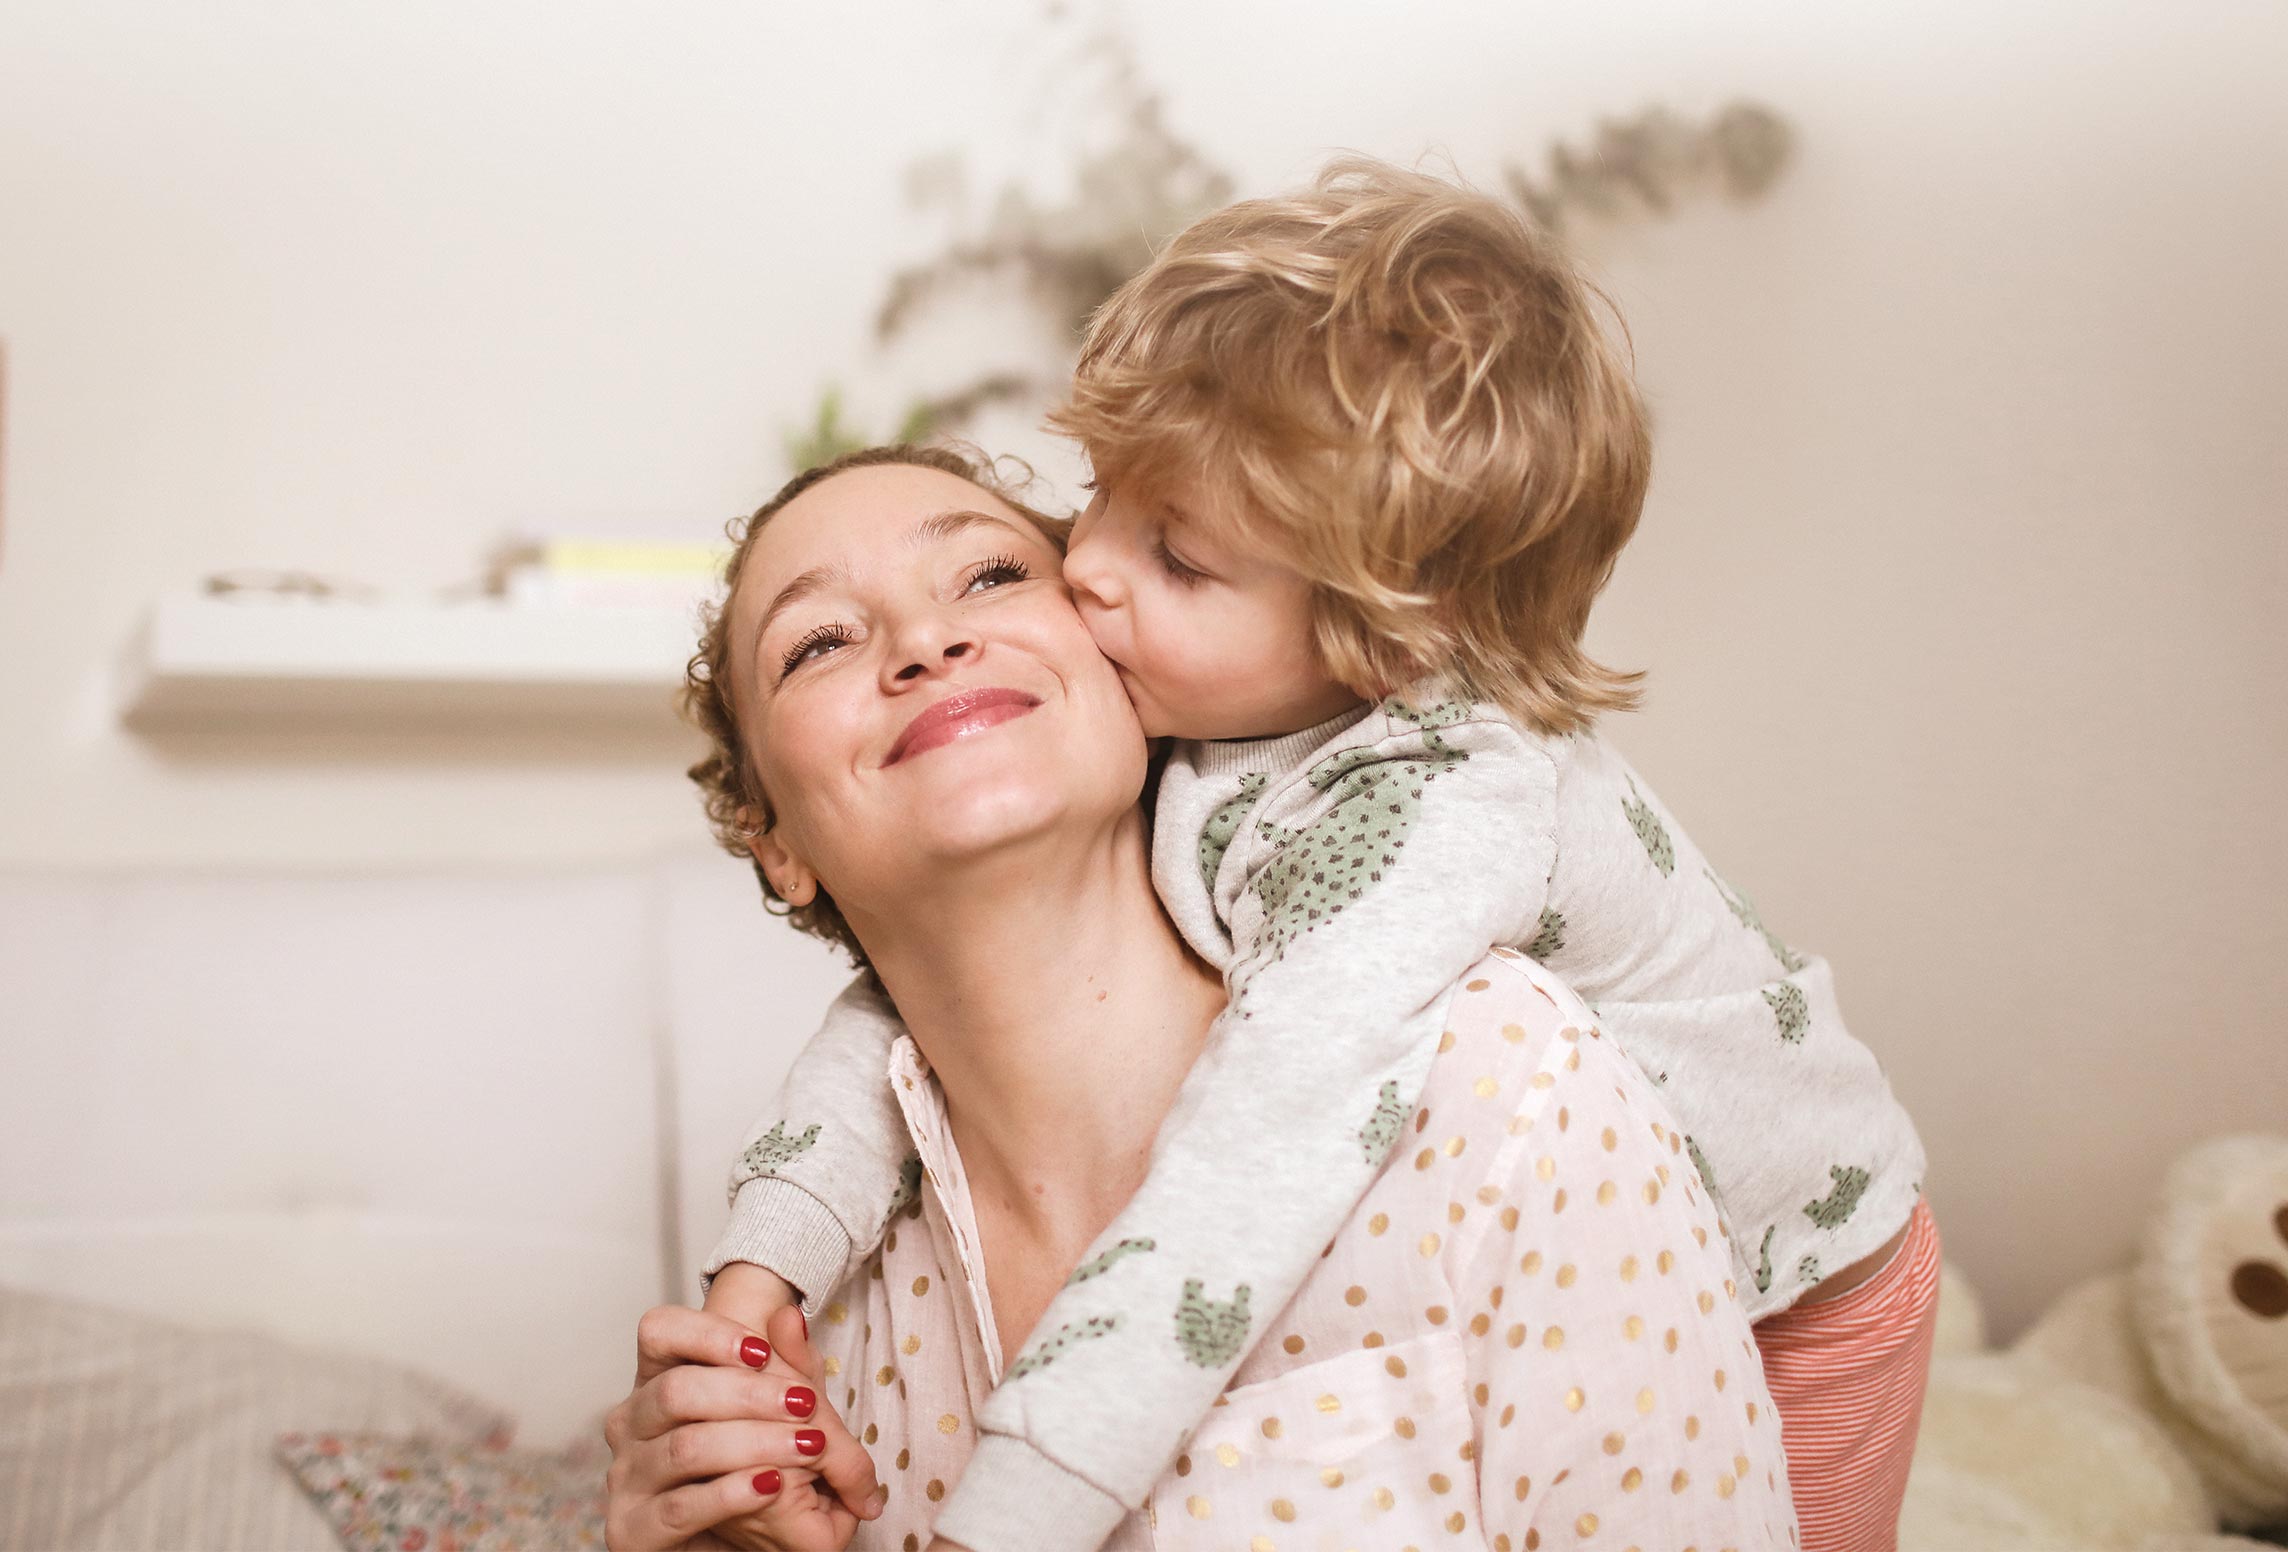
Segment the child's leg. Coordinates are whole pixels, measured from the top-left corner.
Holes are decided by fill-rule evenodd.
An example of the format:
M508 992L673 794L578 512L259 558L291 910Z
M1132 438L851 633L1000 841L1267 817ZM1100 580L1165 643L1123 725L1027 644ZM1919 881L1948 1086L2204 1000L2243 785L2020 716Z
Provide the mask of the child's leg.
M1932 1355L1940 1260L1939 1236L1927 1204L1918 1202L1904 1241L1888 1263L1861 1285L1831 1300L1801 1304L1754 1327L1774 1405L1778 1409L1805 1552L1892 1552Z

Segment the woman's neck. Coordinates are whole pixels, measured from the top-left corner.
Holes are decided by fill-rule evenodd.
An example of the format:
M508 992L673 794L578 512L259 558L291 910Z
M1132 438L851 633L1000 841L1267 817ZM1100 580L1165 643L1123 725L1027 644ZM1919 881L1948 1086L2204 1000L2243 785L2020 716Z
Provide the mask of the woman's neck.
M896 922L857 923L878 973L944 1090L953 1134L981 1217L999 1218L1040 1254L1076 1257L1127 1201L1143 1177L1157 1131L1226 996L1218 976L1187 949L1152 892L1141 811L1132 811L1080 848L1032 849L952 874L927 901L902 901Z

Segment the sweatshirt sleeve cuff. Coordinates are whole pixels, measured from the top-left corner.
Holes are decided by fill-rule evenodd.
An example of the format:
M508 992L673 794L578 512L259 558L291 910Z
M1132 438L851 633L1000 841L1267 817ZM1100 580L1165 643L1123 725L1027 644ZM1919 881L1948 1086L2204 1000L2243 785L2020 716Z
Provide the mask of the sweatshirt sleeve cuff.
M833 1212L813 1194L791 1181L775 1177L760 1177L743 1182L733 1200L731 1217L703 1269L700 1281L703 1296L714 1276L727 1263L738 1261L760 1266L784 1279L800 1293L805 1317L817 1314L826 1297L843 1279L853 1248L852 1240Z
M1054 1462L1026 1440L1008 1435L983 1433L948 1503L931 1527L933 1533L977 1552L1038 1552L1044 1548L1097 1548L1131 1511L1112 1495Z

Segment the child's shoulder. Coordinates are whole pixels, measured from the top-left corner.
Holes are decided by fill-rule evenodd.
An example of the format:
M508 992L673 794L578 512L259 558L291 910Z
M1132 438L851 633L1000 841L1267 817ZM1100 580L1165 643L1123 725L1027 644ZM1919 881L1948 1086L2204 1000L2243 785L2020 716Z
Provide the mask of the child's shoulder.
M1495 703L1475 699L1431 680L1417 683L1361 708L1348 722L1336 729L1313 754L1315 759L1346 750L1375 750L1397 758L1424 751L1435 755L1448 747L1489 751L1508 750L1553 758L1569 740L1540 732Z
M1315 752L1307 768L1322 768L1332 757L1345 756L1354 760L1370 754L1387 760L1516 762L1545 770L1557 783L1625 785L1635 774L1602 732L1594 727L1561 733L1539 728L1497 704L1416 688L1376 703L1349 728Z
M1437 681L1421 681L1307 730L1248 739L1209 741L1172 740L1156 752L1155 777L1163 770L1182 773L1183 779L1276 785L1291 777L1307 776L1339 758L1350 766L1370 760L1436 759L1455 749L1474 755L1513 754L1562 767L1583 762L1598 765L1618 763L1618 757L1595 729L1560 734L1537 728L1494 702L1473 699Z
M1591 757L1617 758L1599 726L1592 724L1564 732L1551 731L1495 702L1477 698L1447 682L1433 679L1417 681L1363 709L1345 734L1352 741L1374 737L1419 735L1463 729L1501 730L1522 744L1558 759Z

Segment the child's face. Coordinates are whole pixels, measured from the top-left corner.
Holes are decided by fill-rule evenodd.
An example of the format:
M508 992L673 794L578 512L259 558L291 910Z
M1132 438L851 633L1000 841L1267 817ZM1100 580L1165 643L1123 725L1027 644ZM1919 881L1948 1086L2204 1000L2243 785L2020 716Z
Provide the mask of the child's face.
M1197 485L1152 493L1126 486L1100 488L1072 529L1063 575L1098 649L1115 664L1147 735L1221 740L1274 736L1314 726L1361 702L1363 696L1328 677L1320 665L1311 628L1310 585L1297 573L1264 557L1245 555L1212 537L1199 503L1214 499Z

